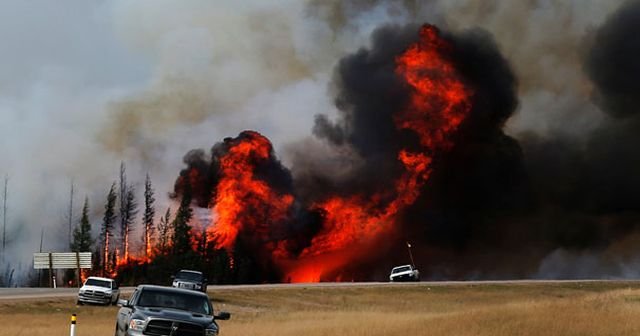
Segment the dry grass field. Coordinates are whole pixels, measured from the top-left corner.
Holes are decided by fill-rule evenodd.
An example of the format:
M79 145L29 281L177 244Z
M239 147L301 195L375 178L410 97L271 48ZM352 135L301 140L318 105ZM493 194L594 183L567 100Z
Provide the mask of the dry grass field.
M564 282L559 283L469 284L442 285L424 284L405 286L385 285L381 286L332 288L295 286L290 288L217 290L211 293L216 309L233 313L231 321L221 321L221 335L227 336L252 335L307 336L448 335L618 335L640 335L640 282ZM0 335L24 335L35 336L68 335L70 313L78 313L77 336L112 335L117 307L76 306L73 299L43 299L0 301Z

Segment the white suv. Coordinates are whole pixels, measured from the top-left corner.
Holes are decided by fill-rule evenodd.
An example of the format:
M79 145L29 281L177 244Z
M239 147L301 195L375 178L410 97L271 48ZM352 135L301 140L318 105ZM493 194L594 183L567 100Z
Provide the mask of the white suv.
M90 303L105 304L103 305L116 304L119 298L120 291L115 280L109 278L95 277L88 277L79 291L77 303L79 304Z
M404 265L393 268L389 277L389 280L393 282L402 281L419 281L419 271L411 265Z

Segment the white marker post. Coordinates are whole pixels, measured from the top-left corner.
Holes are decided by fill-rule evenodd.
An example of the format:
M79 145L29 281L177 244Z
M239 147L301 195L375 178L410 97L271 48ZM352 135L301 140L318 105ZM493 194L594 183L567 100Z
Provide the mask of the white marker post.
M71 317L70 335L71 336L75 336L75 334L76 318L77 318L75 312Z

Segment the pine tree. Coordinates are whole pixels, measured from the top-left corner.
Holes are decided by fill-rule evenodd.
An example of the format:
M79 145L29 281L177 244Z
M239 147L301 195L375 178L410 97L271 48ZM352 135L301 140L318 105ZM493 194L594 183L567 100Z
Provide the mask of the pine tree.
M109 265L109 258L110 252L109 247L110 239L113 235L113 232L116 219L115 209L115 205L117 197L116 192L116 183L114 182L111 187L109 192L107 196L107 202L105 206L105 212L101 229L101 233L100 237L102 241L103 245L103 262L104 260L103 268L103 272L108 272L110 268Z
M155 200L154 195L154 190L152 187L151 180L148 174L146 175L144 196L145 204L145 209L143 217L143 235L144 251L146 259L149 260L151 253L152 239L154 232L154 221L155 211L154 204Z
M92 269L90 270L91 274L98 275L101 273L95 273L99 270L102 269L102 264L103 260L102 255L102 246L99 245L101 244L96 244L95 249L92 255Z
M191 206L191 188L189 183L186 183L183 193L181 202L172 225L173 227L173 255L181 255L192 250L191 243L191 228L189 224L193 216Z
M167 208L165 215L161 217L160 221L158 225L158 239L156 247L159 254L167 254L169 251L169 242L173 235L170 218L171 216L171 209Z
M138 205L135 199L135 189L132 187L128 187L125 197L124 209L121 212L121 232L123 239L123 256L124 260L128 262L130 253L129 246L129 240L130 234L133 229L134 218L138 211Z
M85 198L81 219L79 225L74 229L72 242L70 245L71 250L74 252L87 252L91 251L91 247L93 244L93 240L91 236L91 225L88 217L89 207L88 198Z

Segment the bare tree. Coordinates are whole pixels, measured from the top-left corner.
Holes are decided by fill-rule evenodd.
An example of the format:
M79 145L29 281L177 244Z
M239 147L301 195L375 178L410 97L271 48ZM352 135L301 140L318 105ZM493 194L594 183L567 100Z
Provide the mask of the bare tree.
M169 241L173 235L173 231L171 225L171 209L167 208L165 215L161 217L158 226L158 239L156 247L159 254L167 254L169 249Z
M9 174L5 175L4 183L3 204L3 220L2 241L2 260L4 260L5 256L6 239L6 235L7 213L7 203L8 187L8 183L9 179L8 175Z
M122 162L120 168L120 187L119 191L120 195L120 205L119 209L121 253L119 258L123 258L127 262L129 261L130 251L129 247L130 241L130 235L134 218L137 213L137 208L138 204L135 200L135 189L127 184L126 170L124 162Z
M127 227L128 223L126 212L126 206L127 191L126 168L124 162L121 162L120 169L119 193L120 195L119 213L120 227L120 240L121 246L120 251L124 251L126 249L125 247L128 243L128 233L129 231Z

